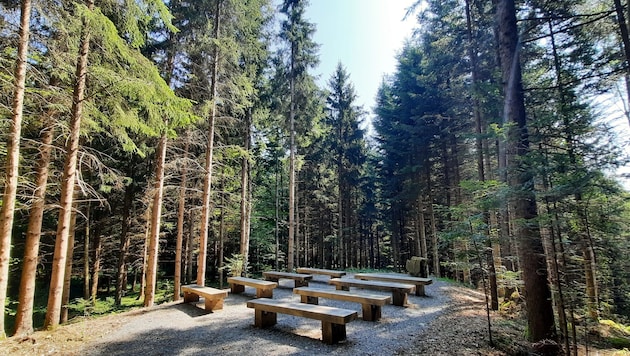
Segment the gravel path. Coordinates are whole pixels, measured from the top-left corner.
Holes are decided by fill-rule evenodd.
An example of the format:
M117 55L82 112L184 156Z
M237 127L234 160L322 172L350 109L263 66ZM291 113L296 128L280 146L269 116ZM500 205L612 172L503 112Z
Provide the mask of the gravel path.
M447 283L435 280L432 285L426 286L427 297L409 296L407 308L390 305L383 306L381 320L377 322L362 321L360 304L320 298L319 304L355 310L359 313L359 319L347 324L347 341L336 345L327 345L321 342L321 322L317 320L280 314L274 327L263 329L253 327L254 310L246 307L246 301L254 297L256 291L247 286L244 293L235 295L231 294L224 300L224 309L211 313L205 313L202 302L199 307L191 304L173 303L146 310L122 324L118 329L85 346L78 354L87 355L203 355L211 354L230 355L256 354L273 355L394 355L413 344L415 339L426 330L426 325L437 317L450 305L451 301L446 292ZM299 302L299 296L292 294L293 281L281 279L279 287L274 290L274 299ZM310 285L314 287L334 289L334 286L328 285L326 276L315 276ZM375 294L391 295L384 292L370 291Z

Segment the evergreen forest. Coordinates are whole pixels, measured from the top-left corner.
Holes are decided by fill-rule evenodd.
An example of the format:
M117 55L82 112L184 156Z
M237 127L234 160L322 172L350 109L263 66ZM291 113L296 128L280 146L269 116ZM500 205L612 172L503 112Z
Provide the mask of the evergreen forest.
M530 341L555 340L570 354L579 337L574 325L605 320L630 325L630 196L614 174L629 163L622 132L630 130L630 5L624 0L417 0L407 13L417 24L398 54L396 70L383 76L373 109L358 106L350 69L341 62L323 83L313 74L319 60L316 26L305 14L309 0L82 0L0 0L0 163L0 335L27 335L40 328L53 328L78 314L97 313L103 303L116 310L132 304L144 307L180 299L180 286L192 283L224 287L228 275L259 276L265 270L293 271L298 267L406 272L408 261L419 261L419 275L456 280L486 290L489 310L508 307L515 292L524 303Z

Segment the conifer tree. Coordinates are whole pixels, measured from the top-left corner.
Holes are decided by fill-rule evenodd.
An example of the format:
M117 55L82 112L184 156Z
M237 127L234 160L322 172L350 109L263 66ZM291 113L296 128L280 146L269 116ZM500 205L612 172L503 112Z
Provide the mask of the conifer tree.
M30 31L31 0L21 0L19 39L15 70L13 94L11 128L7 146L6 178L2 199L2 206L0 210L0 338L6 337L4 318L8 285L11 242L11 237L14 219L14 212L17 190L19 167L20 145L27 65L28 47Z
M306 0L284 0L280 11L287 16L283 22L280 36L286 43L289 51L288 58L289 102L288 122L289 140L289 176L288 219L287 270L293 270L295 261L296 217L296 197L297 183L296 179L297 149L296 135L297 129L296 118L306 110L304 106L300 107L300 103L304 103L305 88L307 89L309 75L308 70L317 64L316 52L318 47L312 39L315 29L314 25L306 20L305 15L306 8L310 2Z

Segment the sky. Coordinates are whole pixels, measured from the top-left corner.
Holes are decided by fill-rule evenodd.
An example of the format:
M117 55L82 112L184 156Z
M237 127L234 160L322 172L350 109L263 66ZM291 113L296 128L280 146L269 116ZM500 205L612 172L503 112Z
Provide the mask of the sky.
M371 112L375 104L375 96L385 74L393 74L396 68L396 54L402 47L406 38L411 37L416 19L412 16L403 22L406 11L416 0L311 0L305 16L309 21L315 24L317 29L313 39L319 44L320 64L312 73L319 76L318 81L319 85L325 88L339 61L346 68L358 96L356 104L361 105L365 111Z

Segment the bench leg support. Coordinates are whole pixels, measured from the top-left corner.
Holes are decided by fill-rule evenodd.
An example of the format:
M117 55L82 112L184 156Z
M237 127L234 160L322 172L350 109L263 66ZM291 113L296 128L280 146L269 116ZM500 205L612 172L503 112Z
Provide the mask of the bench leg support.
M322 321L322 341L327 344L333 344L337 343L346 339L346 328L345 324L336 324L328 322Z
M392 293L392 304L396 306L405 306L407 303L407 293L403 291L399 290L393 290Z
M185 292L184 293L184 303L196 302L199 301L199 295L193 293Z
M261 289L257 288L256 291L256 297L259 298L273 298L273 290L271 289Z
M245 291L245 287L244 285L234 284L230 284L231 293L236 294L242 293Z
M336 285L336 290L349 291L350 289L350 287L349 286L345 286L337 284Z
M295 288L304 287L308 287L309 284L308 281L304 280L304 281L295 280Z
M416 290L415 295L418 296L426 296L425 291L424 284L420 284L416 285Z
M272 326L276 324L277 322L277 313L264 311L263 310L255 309L255 326L263 328Z
M311 296L301 295L301 303L305 303L309 304L318 305L318 297Z
M223 309L223 298L211 299L206 297L205 300L205 310L208 311L220 310Z
M376 321L380 320L381 316L381 307L378 305L362 304L362 317L364 321Z

